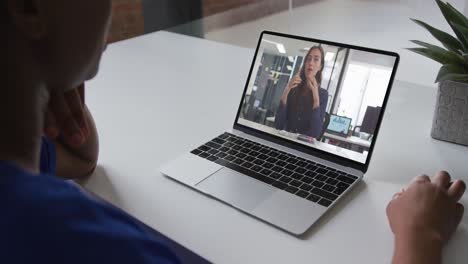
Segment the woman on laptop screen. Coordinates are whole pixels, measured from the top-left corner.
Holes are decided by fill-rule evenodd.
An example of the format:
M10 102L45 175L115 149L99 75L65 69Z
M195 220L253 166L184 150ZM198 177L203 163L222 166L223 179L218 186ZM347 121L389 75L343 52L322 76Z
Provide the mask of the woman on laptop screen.
M327 103L328 97L328 92L320 87L322 79L322 72L324 64L324 49L320 46L314 46L309 49L299 75L294 76L288 84L283 94L276 114L275 125L276 129L285 130L294 133L302 134L311 137L315 138L319 137L322 133Z

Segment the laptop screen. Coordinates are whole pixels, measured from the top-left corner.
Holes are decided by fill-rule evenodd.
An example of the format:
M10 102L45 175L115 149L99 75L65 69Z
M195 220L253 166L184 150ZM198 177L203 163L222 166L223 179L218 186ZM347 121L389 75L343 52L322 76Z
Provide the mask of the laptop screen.
M383 111L371 111L383 107L398 60L398 55L389 52L379 51L323 41L313 40L266 32L262 34L238 115L236 124L329 153L354 161L365 164L375 136L371 136L374 132ZM359 130L363 125L365 130Z

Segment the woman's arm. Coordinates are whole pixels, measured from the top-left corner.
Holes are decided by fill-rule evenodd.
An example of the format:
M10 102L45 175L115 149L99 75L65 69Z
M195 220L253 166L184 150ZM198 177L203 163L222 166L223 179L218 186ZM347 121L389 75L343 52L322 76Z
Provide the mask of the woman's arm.
M96 167L98 158L99 146L97 130L92 116L88 108L84 106L85 117L87 121L89 130L89 134L83 145L76 147L69 144L61 137L60 137L53 141L56 149L57 160L56 161L56 173L58 176L70 179L84 177L90 175Z
M291 90L299 85L302 81L302 80L299 75L296 74L290 81L287 86L282 96L280 103L284 105L286 105L289 94Z
M307 133L308 136L315 138L317 138L322 134L327 105L328 103L328 92L324 89L319 89L319 101L321 102L318 108L313 108L312 110L311 117L309 125L309 129Z
M393 259L393 264L439 264L442 262L442 249L444 244L448 241L455 231L461 220L464 212L463 205L458 203L465 191L465 185L463 181L453 181L447 172L443 171L438 173L432 181L428 176L419 176L409 185L407 189L395 194L393 199L387 207L387 214L391 228L395 236L395 251Z

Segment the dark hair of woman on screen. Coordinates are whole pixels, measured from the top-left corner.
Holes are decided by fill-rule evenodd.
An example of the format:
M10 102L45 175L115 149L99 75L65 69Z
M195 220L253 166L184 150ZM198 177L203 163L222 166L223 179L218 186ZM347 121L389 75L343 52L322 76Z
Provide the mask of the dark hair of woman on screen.
M324 49L320 46L314 46L310 48L305 57L304 62L299 74L296 74L289 82L282 95L275 119L275 128L278 129L300 134L315 138L319 137L322 133L328 98L328 94L327 90L320 88L322 77L322 72L324 65Z

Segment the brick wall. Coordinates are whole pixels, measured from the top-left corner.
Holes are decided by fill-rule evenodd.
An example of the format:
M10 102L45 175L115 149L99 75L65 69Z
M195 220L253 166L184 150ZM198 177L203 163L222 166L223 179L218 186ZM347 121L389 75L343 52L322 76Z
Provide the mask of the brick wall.
M110 32L109 33L108 42L113 42L141 35L144 33L144 22L143 15L142 0L112 0L112 9L113 13Z

